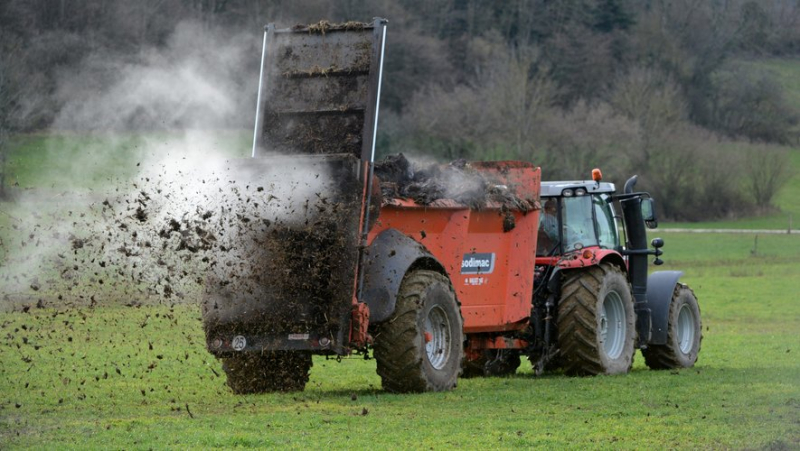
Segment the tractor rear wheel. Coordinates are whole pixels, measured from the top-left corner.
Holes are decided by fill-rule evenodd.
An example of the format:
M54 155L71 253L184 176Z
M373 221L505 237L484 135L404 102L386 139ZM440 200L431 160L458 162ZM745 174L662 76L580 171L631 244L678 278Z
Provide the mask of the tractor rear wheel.
M463 359L463 321L453 288L448 278L437 272L426 270L415 270L406 275L400 287L394 313L391 318L379 326L375 336L374 355L377 362L377 373L381 376L383 388L388 391L399 392L445 391L455 387Z
M668 315L667 336L667 343L663 345L650 345L642 351L647 366L652 369L667 369L692 367L696 362L701 345L702 337L702 328L699 304L693 292L688 286L678 283L676 287L671 301Z
M271 352L260 354L243 354L223 359L223 369L227 376L227 384L235 394L242 394L284 391L302 391L309 379L309 371L312 365L311 353L298 351L294 352L285 351L283 352Z
M558 308L558 341L560 349L560 363L566 374L573 375L621 374L629 372L633 360L635 331L635 315L631 291L626 277L618 267L610 264L603 264L593 267L565 272Z
M480 358L466 361L464 365L463 377L500 377L513 375L521 364L520 355L517 350L503 349L487 349L482 352Z

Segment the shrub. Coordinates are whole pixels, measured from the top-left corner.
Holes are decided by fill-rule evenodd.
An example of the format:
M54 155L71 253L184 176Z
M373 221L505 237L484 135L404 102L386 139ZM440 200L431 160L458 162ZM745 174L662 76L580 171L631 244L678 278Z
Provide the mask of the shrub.
M786 103L783 88L770 74L742 65L732 65L715 73L712 77L712 95L711 121L708 125L732 137L742 137L753 140L782 143L788 143L791 139L791 129L798 119L798 114Z

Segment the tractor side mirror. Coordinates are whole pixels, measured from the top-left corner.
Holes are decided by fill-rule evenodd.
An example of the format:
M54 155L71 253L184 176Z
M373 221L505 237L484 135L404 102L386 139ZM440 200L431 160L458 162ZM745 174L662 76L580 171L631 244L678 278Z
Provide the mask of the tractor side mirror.
M654 202L651 198L645 198L641 200L641 214L647 228L653 229L657 228L658 225L655 213L655 209Z

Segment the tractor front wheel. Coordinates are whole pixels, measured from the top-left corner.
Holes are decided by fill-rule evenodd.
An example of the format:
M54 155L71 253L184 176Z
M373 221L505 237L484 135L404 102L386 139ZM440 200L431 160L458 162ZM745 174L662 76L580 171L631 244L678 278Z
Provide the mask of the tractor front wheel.
M647 366L652 369L668 369L693 367L698 357L702 339L702 327L698 302L692 290L686 285L678 283L676 287L671 300L668 316L667 335L667 343L663 345L650 345L642 351Z
M267 352L262 354L252 353L237 355L233 357L223 359L223 369L226 373L228 385L235 394L245 394L284 391L302 391L309 379L309 371L312 365L312 358L310 352L300 352L280 351L282 352Z
M406 275L400 287L394 312L391 318L379 326L375 336L374 355L377 362L377 373L381 376L383 389L393 392L417 392L450 390L455 386L459 375L464 354L463 347L463 321L453 288L448 278L437 272L426 270L415 270Z
M631 291L626 277L618 267L608 264L602 264L597 266L565 272L558 308L558 340L562 366L567 375L623 374L629 371L633 361L635 330L635 315Z

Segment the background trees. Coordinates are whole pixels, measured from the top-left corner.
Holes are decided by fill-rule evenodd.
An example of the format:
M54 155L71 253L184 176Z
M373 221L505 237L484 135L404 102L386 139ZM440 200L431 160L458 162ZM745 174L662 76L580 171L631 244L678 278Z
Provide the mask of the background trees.
M584 177L593 166L603 166L606 174L620 181L634 171L657 197L666 216L685 219L740 214L768 207L771 197L786 179L786 152L775 144L798 143L798 105L788 102L782 87L771 74L748 62L752 57L797 55L800 50L800 6L795 1L621 0L511 0L497 3L478 0L376 0L372 1L276 0L87 0L79 2L39 0L5 0L0 7L0 163L7 147L3 141L9 134L49 129L151 129L193 126L249 129L255 93L261 26L270 21L282 26L319 21L368 20L377 16L390 18L380 145L382 153L403 152L440 158L517 158L541 163L545 178ZM134 83L160 69L166 77L187 77L178 94ZM207 97L221 96L216 108L207 108ZM173 108L164 98L176 98L183 108ZM105 109L91 109L100 102Z

